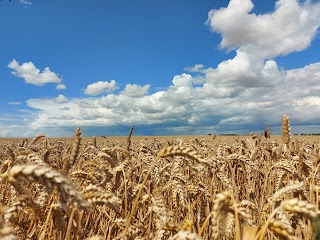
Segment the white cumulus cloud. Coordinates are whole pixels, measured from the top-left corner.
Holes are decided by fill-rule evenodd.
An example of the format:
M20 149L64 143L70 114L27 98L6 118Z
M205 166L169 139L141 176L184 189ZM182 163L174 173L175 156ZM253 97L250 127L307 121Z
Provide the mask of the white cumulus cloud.
M123 95L124 95L135 98L144 96L145 95L148 93L150 86L150 84L144 85L145 86L140 86L136 84L128 84L124 87L126 88L120 93Z
M105 93L110 93L114 91L119 88L115 80L111 80L110 82L106 81L99 81L91 84L87 86L84 92L85 94L95 96Z
M58 103L67 103L68 101L68 100L65 96L60 94L61 95L57 95L59 96L55 98L55 102Z
M57 84L56 89L59 90L65 90L66 89L66 85L64 84Z
M192 67L186 67L185 70L189 72L198 72L205 67L204 66L203 64L197 64Z
M172 79L172 84L173 82L174 86L181 87L186 87L191 88L192 86L192 76L188 74L182 73L184 74L174 76L173 81Z
M233 59L226 60L222 62L218 65L216 69L211 69L208 71L206 71L206 75L208 83L213 83L218 86L227 86L237 88L247 88L268 86L276 84L277 79L281 79L283 73L278 67L276 62L272 60L265 60L258 55L250 53L244 52L239 48L236 55Z
M310 46L311 42L314 38L320 25L320 2L316 2L306 1L302 2L297 0L280 0L276 2L275 11L270 13L262 14L256 14L252 12L254 6L251 0L230 0L228 7L217 10L211 10L208 15L208 23L213 30L221 34L222 38L220 46L223 48L232 49L241 48L247 52L253 53L257 51L264 57L274 57L279 55L283 55L302 50Z
M57 74L51 71L49 67L46 67L41 73L39 69L38 70L32 62L27 62L20 65L14 58L7 66L11 69L15 70L11 73L16 76L24 79L26 83L32 84L38 86L42 86L48 83L60 83L61 79L57 76Z

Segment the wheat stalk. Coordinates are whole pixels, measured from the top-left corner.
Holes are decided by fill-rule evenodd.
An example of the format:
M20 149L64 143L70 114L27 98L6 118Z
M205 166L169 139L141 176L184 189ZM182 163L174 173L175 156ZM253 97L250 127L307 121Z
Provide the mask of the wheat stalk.
M160 158L172 156L182 156L187 157L201 164L203 164L207 166L209 166L211 165L211 161L203 159L200 154L196 151L190 148L177 145L179 146L171 146L164 148L158 153L158 157Z
M0 239L5 240L15 240L17 239L15 235L14 234L14 230L12 228L5 224L5 222L2 216L0 216ZM6 212L8 211L5 207L0 205L0 213L1 215Z
M282 119L282 138L284 145L284 151L286 152L288 148L290 141L290 124L289 117L285 114Z
M81 195L76 189L76 188L70 180L65 177L60 173L54 170L49 167L40 165L15 165L8 171L3 175L1 177L0 181L7 180L9 183L14 184L18 182L18 181L37 182L41 183L51 191L56 188L60 193L63 200L68 201L72 201L75 205L79 205L82 207L88 207L88 203L84 200Z
M180 231L176 233L176 234L169 238L169 240L201 240L203 239L196 234L188 231L182 230L180 230Z
M277 220L272 220L269 225L269 229L274 232L283 237L289 240L297 240L297 239L293 234L293 228L292 230L291 226L285 224L281 221Z
M299 214L300 215L313 221L317 218L318 214L317 214L315 205L309 203L305 201L300 201L299 199L295 198L294 199L286 200L281 203L280 208L286 211Z
M280 211L287 211L292 213L296 213L304 217L313 221L318 217L318 213L315 210L315 206L305 201L300 201L299 199L295 198L293 199L285 200L271 213L266 222L259 232L258 233L255 238L255 240L261 240L263 239L267 229L274 220L275 215Z
M46 136L44 135L46 134L41 133L43 134L40 134L34 137L30 143L29 142L29 147L30 147L35 144L38 140Z
M109 207L115 211L116 213L120 214L120 208L121 200L112 193L107 193L103 192L100 188L94 185L90 185L84 189L82 193L83 193L84 199L93 205L105 205Z
M66 172L68 171L70 167L74 165L76 161L79 154L81 139L81 129L78 127L75 132L74 134L73 143L71 149L70 155L68 157L66 163L65 161L65 166L64 168Z
M134 126L131 126L128 136L127 141L127 151L130 152L131 148L131 139L133 132Z

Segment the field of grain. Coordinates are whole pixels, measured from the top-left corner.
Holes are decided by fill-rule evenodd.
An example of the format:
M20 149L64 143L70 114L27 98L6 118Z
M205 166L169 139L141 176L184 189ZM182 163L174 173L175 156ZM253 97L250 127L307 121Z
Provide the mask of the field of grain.
M234 239L238 240L279 239L320 239L317 234L320 182L320 137L290 136L289 119L285 116L282 121L282 136L270 136L268 129L261 135L233 136L133 137L131 130L127 137L103 137L81 138L81 128L76 129L73 139L51 139L41 134L32 139L0 139L0 239L182 239Z

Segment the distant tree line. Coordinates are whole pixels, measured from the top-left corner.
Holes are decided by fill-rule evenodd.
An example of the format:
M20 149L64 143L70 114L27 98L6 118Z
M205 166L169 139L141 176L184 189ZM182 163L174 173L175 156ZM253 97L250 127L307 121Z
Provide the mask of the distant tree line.
M296 135L303 135L310 136L308 135L315 136L319 136L320 134L320 133L313 133L309 134L302 133L298 134L293 134Z
M239 134L235 134L232 133L228 134L217 134L220 136L241 136ZM207 135L211 136L213 134L210 133Z

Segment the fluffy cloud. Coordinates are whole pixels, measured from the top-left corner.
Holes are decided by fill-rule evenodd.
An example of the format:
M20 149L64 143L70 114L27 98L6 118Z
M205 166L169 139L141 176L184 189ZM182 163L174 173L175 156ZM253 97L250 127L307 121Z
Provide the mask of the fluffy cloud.
M235 57L231 59L221 62L216 69L212 69L205 71L206 75L207 82L214 84L217 86L226 86L234 88L241 88L239 89L247 88L264 87L271 86L277 83L277 80L282 78L284 73L279 69L276 62L272 60L265 60L259 56L250 53L244 52L239 49Z
M124 91L121 92L122 95L124 95L135 98L144 96L145 95L148 93L150 86L150 84L144 85L145 86L140 86L136 84L127 84L125 87Z
M57 95L59 96L55 98L55 102L58 103L67 103L68 101L68 99L64 96L60 94L61 95Z
M15 70L11 73L16 76L24 79L26 83L32 84L38 86L42 86L48 83L60 83L61 79L57 76L57 74L51 71L49 67L46 67L41 73L39 69L38 70L32 62L27 62L20 65L19 64L14 58L7 66L11 69Z
M244 51L254 53L258 51L261 56L270 58L275 56L288 54L295 51L300 51L308 47L313 39L320 25L320 2L313 3L309 0L302 3L296 0L280 0L276 2L275 11L271 13L257 15L251 12L254 6L251 0L231 0L227 8L222 8L218 10L211 10L208 15L208 23L213 30L221 34L222 40L220 45L222 48L233 49L240 48Z
M58 84L56 87L57 90L65 90L66 89L66 85L64 84Z
M188 74L183 73L182 75L178 75L173 77L172 83L175 85L173 86L180 87L184 87L191 88L192 86L192 76Z
M118 87L117 84L115 80L111 80L110 82L106 81L99 81L94 83L87 86L84 92L85 94L95 96L105 93L110 93L114 91L119 88Z
M261 91L259 89L253 90L251 88L263 88L267 90L284 85L284 80L287 79L292 82L293 78L297 78L303 74L313 74L314 71L318 72L318 66L306 66L307 69L287 70L279 69L277 62L270 58L303 50L309 46L314 38L320 25L320 2L314 3L308 1L301 3L295 0L280 0L276 2L275 11L270 13L257 15L251 12L254 6L251 0L230 0L228 7L210 11L207 23L211 26L212 30L220 33L222 38L220 46L229 50L236 49L236 56L232 59L225 60L218 65L216 69L202 69L201 72L205 73L206 82L203 88L207 94L212 94L217 97L233 97ZM297 92L292 86L292 91ZM251 96L253 101L255 96Z
M189 72L198 72L205 67L204 66L203 64L197 64L192 67L186 67L185 70Z
M302 68L289 70L286 74L286 78L290 80L290 81L294 81L295 84L297 84L297 86L304 86L306 80L309 85L312 85L316 87L319 83L320 75L320 62L316 63L314 63L306 66ZM317 91L320 89L316 89Z

